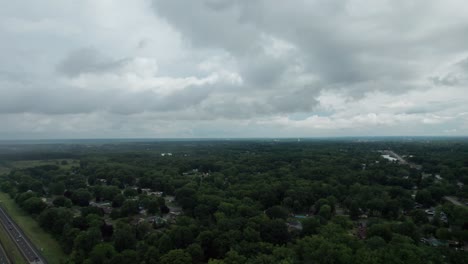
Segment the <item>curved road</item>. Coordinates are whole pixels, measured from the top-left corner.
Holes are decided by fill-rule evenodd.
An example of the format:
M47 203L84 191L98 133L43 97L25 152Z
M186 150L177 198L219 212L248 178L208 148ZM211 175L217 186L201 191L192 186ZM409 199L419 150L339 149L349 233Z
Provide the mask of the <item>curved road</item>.
M11 238L15 243L20 250L23 255L29 263L41 264L45 264L47 263L40 255L37 250L27 237L26 238L22 231L13 221L8 215L0 205L0 221L5 228L7 232Z

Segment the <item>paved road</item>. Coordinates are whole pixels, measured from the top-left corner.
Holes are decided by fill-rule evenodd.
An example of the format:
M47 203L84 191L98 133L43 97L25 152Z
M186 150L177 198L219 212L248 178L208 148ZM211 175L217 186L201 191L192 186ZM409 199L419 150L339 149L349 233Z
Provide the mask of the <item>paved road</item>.
M0 243L0 264L9 264L11 263L8 258L5 251Z
M22 253L23 255L29 263L42 264L48 263L39 255L37 250L34 246L24 234L21 230L13 221L7 214L4 209L0 206L0 221L3 225L10 236Z
M402 164L408 164L408 162L399 155L394 152L395 151L388 150L383 152L385 152L385 154L387 154L395 158Z
M449 196L445 196L444 198L454 204L459 206L466 207L466 205L465 205L459 201L458 202L457 198Z
M420 165L415 164L407 161L402 157L393 151L391 150L384 150L383 153L391 156L397 159L401 164L408 165L412 168L419 170L423 167Z

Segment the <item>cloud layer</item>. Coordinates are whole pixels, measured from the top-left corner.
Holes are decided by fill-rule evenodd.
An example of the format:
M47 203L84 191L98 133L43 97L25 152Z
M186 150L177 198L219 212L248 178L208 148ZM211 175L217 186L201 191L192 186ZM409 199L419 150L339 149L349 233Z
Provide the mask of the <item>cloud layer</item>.
M20 2L0 0L2 7L0 14L0 107L0 138L175 137L280 137L382 135L468 135L468 28L467 3L461 0L369 1L358 0L268 1L213 0L193 1L136 0L123 3L107 0Z

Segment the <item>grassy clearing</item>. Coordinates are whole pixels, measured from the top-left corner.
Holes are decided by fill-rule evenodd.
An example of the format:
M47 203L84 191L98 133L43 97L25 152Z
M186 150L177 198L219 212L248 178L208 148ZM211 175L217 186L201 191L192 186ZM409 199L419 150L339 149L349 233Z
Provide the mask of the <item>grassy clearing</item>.
M69 169L73 166L79 166L79 162L78 160L68 159L53 159L49 160L28 160L11 162L9 165L12 168L21 169L39 166L48 165L56 165L64 169ZM62 164L62 161L66 161L66 164Z
M8 167L1 166L0 164L0 175L7 174L11 171L10 170Z
M49 263L54 264L58 264L67 257L62 250L58 242L49 234L44 231L38 224L38 223L19 207L16 204L7 194L0 192L0 200L2 205L14 220L22 229L28 237L36 246L39 250L43 249L41 253L47 259Z
M63 169L67 170L74 166L79 166L79 160L71 159L51 159L49 160L32 160L14 161L8 162L10 161L5 161L1 162L0 167L0 176L3 175L8 174L11 170L16 169L24 169L38 166L49 165L56 165ZM65 163L61 162L65 161Z
M27 263L25 259L22 256L19 250L15 244L7 233L3 226L3 225L0 224L0 241L8 257L11 261L12 263L21 264L25 264Z

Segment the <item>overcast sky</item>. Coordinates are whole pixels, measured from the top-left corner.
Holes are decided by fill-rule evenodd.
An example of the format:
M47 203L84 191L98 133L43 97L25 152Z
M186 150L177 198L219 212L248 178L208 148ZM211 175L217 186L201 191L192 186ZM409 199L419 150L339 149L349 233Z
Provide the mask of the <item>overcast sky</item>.
M233 137L278 137L428 135L455 136L468 135L468 2L464 0L290 0L286 1L258 0L67 0L15 1L0 0L0 139L38 138Z

